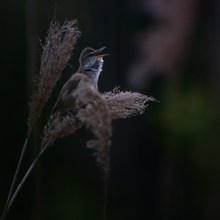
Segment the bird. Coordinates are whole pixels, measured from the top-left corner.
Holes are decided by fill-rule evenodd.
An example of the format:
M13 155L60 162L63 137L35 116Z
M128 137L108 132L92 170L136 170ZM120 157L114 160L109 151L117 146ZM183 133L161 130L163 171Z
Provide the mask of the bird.
M83 81L89 82L89 83L94 89L98 90L98 82L99 76L102 71L103 64L104 62L103 57L110 55L106 53L102 53L103 51L106 47L102 47L96 50L90 47L85 47L87 48L83 49L80 55L79 60L79 67L76 73L73 74L70 78L64 85L61 90L56 102L51 112L53 113L57 112L61 113L65 111L67 111L70 106L74 106L74 100L73 95L72 95L77 88L80 82Z

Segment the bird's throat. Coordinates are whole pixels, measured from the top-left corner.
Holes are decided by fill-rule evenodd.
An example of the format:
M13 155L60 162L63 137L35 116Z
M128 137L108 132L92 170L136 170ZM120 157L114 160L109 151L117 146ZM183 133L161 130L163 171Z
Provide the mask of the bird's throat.
M99 76L102 71L103 64L103 60L100 60L100 61L93 64L94 65L89 65L84 67L84 73L90 77L88 78L90 78L95 82L97 83L99 78Z

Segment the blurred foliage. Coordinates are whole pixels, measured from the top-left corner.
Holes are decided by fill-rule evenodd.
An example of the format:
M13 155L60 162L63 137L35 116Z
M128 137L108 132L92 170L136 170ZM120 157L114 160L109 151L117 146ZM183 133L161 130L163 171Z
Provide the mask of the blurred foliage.
M190 88L184 89L176 85L173 85L165 91L165 94L162 100L160 108L161 108L159 117L157 121L160 128L164 130L165 132L170 133L172 137L180 138L182 137L191 138L195 138L204 137L204 135L208 135L212 134L218 124L219 115L219 111L213 99L207 93L206 89L200 85L197 85L195 82Z

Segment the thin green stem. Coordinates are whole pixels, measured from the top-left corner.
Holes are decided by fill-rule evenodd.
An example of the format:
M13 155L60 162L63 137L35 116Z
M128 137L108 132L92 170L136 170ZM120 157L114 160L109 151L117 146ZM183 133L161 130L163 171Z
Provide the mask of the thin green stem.
M4 220L7 214L7 213L9 202L12 196L15 186L18 176L22 163L24 157L28 144L29 140L29 136L27 136L24 143L20 157L16 168L10 188L7 199L5 205L1 218L1 220Z
M17 187L14 193L11 197L6 208L5 213L5 214L1 220L4 220L7 214L14 202L23 185L33 169L38 161L41 157L47 148L47 146L45 146L39 153L36 157L31 164L29 168L25 174L21 181Z
M24 176L19 184L10 200L8 205L8 209L7 212L10 209L16 197L23 185L33 169L38 161L41 157L47 148L48 147L44 147L36 157L32 163Z

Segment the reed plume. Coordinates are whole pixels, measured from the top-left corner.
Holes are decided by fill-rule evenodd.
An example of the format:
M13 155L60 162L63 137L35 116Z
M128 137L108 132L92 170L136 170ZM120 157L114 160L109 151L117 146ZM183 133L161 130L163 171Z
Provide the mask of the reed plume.
M95 150L98 164L103 170L104 178L107 180L109 169L110 164L109 153L111 141L111 137L112 131L111 123L112 119L110 110L105 100L99 92L91 87L85 83L80 86L77 92L76 96L78 97L77 99L80 105L82 104L86 104L86 107L79 110L77 114L77 118L85 125L91 130L95 137L95 139L87 142L87 147L91 148Z
M144 113L144 111L148 105L147 103L150 101L156 101L156 99L147 96L136 92L122 91L117 87L112 90L114 91L107 92L103 94L102 95L106 102L111 112L111 115L113 119L117 119L121 118L125 119L126 118L135 116Z
M55 113L55 114L51 116L46 125L43 132L41 144L41 149L45 147L48 147L52 145L58 138L62 138L69 135L73 134L76 130L80 128L81 126L76 120L73 116L69 115L62 116L61 114L57 113Z
M45 43L42 47L41 63L40 68L39 78L38 80L36 92L33 96L32 101L30 105L30 111L28 121L28 132L30 133L33 125L35 121L40 115L42 110L49 98L55 85L60 78L63 71L66 66L72 55L72 52L76 44L81 32L79 30L77 26L77 20L66 21L61 26L54 18L50 24L48 32Z

